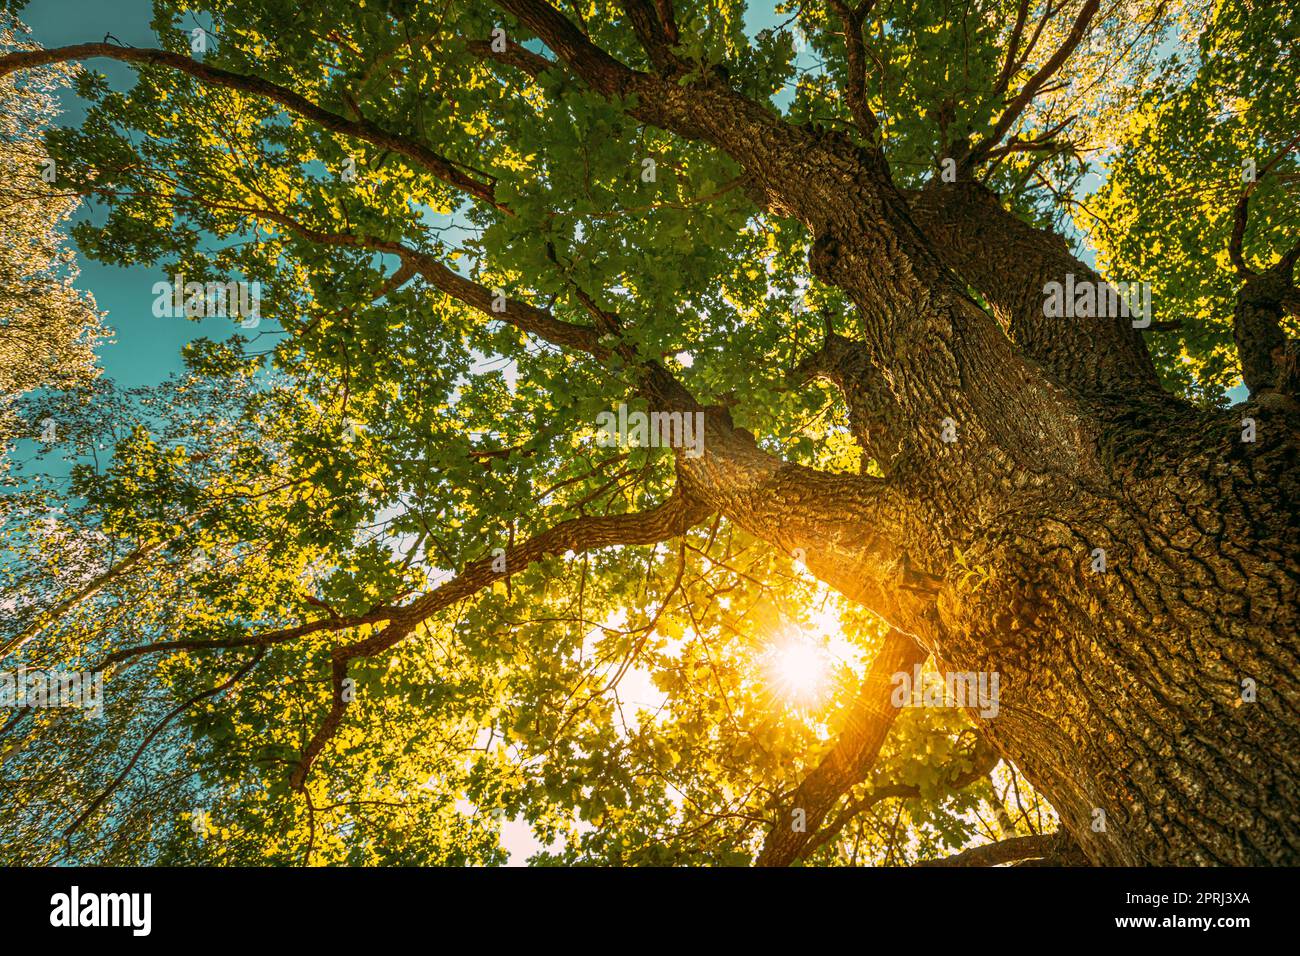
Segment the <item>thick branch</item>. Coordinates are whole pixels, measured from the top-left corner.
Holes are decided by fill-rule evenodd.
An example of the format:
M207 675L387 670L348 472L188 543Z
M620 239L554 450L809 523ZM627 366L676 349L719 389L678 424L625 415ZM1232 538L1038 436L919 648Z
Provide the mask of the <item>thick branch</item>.
M642 389L652 407L704 417L703 454L696 458L677 450L678 477L692 495L728 517L756 537L789 553L802 551L807 568L821 580L912 634L928 627L935 591L933 581L911 570L903 543L909 539L912 512L905 494L885 480L863 475L826 473L784 461L760 448L749 433L734 427L725 408L702 406L661 366L647 362L648 374Z
M1045 316L1046 288L1049 283L1092 283L1097 290L1110 288L1095 271L1071 254L1064 240L1027 224L1003 208L996 195L978 183L960 182L933 186L911 195L914 219L949 266L984 297L1020 351L1038 362L1059 385L1081 396L1160 390L1158 377L1134 321L1142 321L1115 308L1102 315L1056 318Z
M1298 245L1266 271L1248 274L1237 295L1233 318L1233 334L1244 381L1252 397L1270 391L1292 396L1300 394L1300 342L1288 339L1281 326L1281 321L1295 295L1293 272L1300 250Z
M1238 293L1234 309L1233 332L1244 381L1253 397L1262 392L1271 391L1289 395L1300 394L1300 343L1288 339L1280 326L1283 315L1297 313L1297 292L1293 280L1294 265L1300 257L1300 243L1288 251L1275 264L1259 273L1246 262L1243 250L1251 196L1263 180L1300 142L1298 134L1274 153L1243 191L1234 209L1233 226L1229 242L1229 258L1243 284Z
M467 175L452 161L409 137L394 133L364 119L352 120L328 110L289 89L258 77L239 74L209 65L185 56L159 49L122 47L106 43L86 43L58 48L17 52L0 57L0 78L22 69L29 69L54 63L100 57L141 65L164 66L189 75L210 86L232 89L266 98L330 131L355 138L406 157L444 182L503 211L508 211L495 199L492 185Z
M813 838L825 817L844 794L867 776L898 713L891 701L893 674L911 671L913 666L922 663L928 655L908 636L895 630L888 634L849 713L848 723L833 748L800 784L781 809L776 826L770 831L757 861L758 866L787 866L796 860L807 843ZM802 811L802 819L796 819L797 811Z
M671 39L659 13L649 0L623 0L621 5L642 47L655 68L667 76L687 70L687 65L671 51L671 47L675 41Z
M1068 851L1071 844L1068 836L1063 831L1059 833L1019 836L969 849L945 858L917 863L922 867L983 867L1036 859L1042 859L1058 865L1078 865L1081 861Z
M543 0L500 0L497 5L512 14L531 30L563 61L592 88L606 96L620 95L636 73L593 43L566 17Z
M862 344L829 331L821 348L804 359L795 371L796 385L816 377L833 383L841 393L848 407L850 427L859 445L881 468L888 476L891 464L900 451L907 428L907 422L883 378L871 363L870 354Z
M346 682L348 674L348 658L336 656L332 661L331 674L331 685L332 693L331 708L304 749L290 777L290 784L293 789L300 791L304 789L306 778L316 758L331 738L337 733L349 701Z

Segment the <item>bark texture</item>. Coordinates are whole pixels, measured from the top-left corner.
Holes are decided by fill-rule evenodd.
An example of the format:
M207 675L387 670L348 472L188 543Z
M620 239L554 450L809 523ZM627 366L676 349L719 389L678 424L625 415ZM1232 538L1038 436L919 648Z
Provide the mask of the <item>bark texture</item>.
M1295 746L1298 711L1296 634L1300 563L1294 420L1254 408L1263 436L1243 443L1238 412L1207 421L1182 413L1116 416L1100 449L1114 477L1107 487L1091 488L1068 480L1054 494L1023 496L963 553L975 577L950 576L940 596L941 636L933 649L945 668L995 670L1001 674L1001 713L983 724L989 737L1052 801L1068 830L1092 862L1112 865L1293 863L1300 859L1300 767ZM1095 571L1094 548L1104 548L1106 571Z
M1247 275L1238 293L1233 316L1234 341L1241 363L1243 379L1253 397L1269 391L1293 398L1300 394L1300 343L1287 337L1281 325L1284 314L1294 310L1296 293L1292 277L1295 262L1300 253L1298 246L1296 253L1283 257L1272 268L1260 273Z

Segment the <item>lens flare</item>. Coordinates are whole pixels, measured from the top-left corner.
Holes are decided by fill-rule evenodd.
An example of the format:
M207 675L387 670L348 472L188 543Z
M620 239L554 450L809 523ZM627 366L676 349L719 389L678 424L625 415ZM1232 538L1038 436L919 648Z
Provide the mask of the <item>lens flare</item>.
M824 694L828 686L831 668L828 654L822 647L806 639L788 638L771 648L766 657L766 670L769 681L779 693L789 701L804 704L816 703Z

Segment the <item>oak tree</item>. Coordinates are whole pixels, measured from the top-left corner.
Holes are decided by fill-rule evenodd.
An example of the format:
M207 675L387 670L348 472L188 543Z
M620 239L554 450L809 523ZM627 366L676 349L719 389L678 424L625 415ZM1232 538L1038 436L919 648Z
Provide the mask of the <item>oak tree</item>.
M75 229L81 250L108 263L159 263L186 281L258 283L264 336L195 344L154 414L126 406L111 462L80 464L58 533L99 557L60 579L54 566L4 636L6 661L107 670L111 716L96 730L67 715L20 709L4 728L7 788L8 847L31 858L311 862L495 861L502 822L525 819L556 862L1089 862L1096 864L1280 864L1300 860L1296 309L1296 21L1282 3L868 0L789 4L776 27L753 31L735 0L449 3L219 0L158 4L156 49L97 42L0 54L0 75L105 57L137 67L131 90L85 75L86 121L46 137L61 189L104 207L102 221ZM996 698L959 709L900 706L899 674L996 676ZM15 568L59 551L35 519L14 530ZM610 411L648 423L637 442L611 441L597 423ZM57 752L80 754L74 773L42 773ZM1152 304L1121 295L1120 283L1143 283Z

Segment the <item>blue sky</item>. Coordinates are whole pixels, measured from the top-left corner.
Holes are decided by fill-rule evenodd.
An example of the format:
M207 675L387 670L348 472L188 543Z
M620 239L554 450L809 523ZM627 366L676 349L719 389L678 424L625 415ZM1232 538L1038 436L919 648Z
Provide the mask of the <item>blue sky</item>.
M134 266L126 268L95 263L78 255L81 273L78 285L91 291L100 310L107 312L107 323L114 331L115 340L99 350L103 371L124 386L156 384L181 367L179 349L187 342L204 335L226 339L236 327L228 318L211 318L195 321L154 317L152 284L168 278L161 267ZM47 47L102 40L109 32L122 43L135 46L158 46L157 38L150 26L152 11L149 0L34 0L19 15L32 29L34 39ZM117 88L129 88L136 72L127 65L100 59L88 63L93 69L106 75ZM69 90L61 97L65 112L60 121L63 125L77 125L85 114L84 103ZM88 212L83 208L76 216L83 220Z

